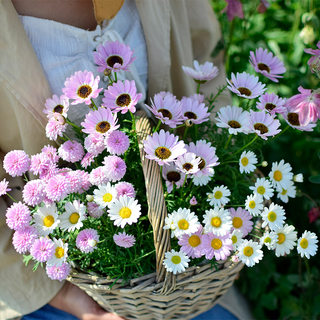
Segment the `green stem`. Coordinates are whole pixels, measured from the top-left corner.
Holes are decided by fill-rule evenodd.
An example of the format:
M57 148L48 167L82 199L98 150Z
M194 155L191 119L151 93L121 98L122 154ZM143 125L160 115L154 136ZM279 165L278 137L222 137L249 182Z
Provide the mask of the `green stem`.
M224 57L226 62L225 64L225 68L228 74L229 68L229 54L228 56L229 49L232 43L234 30L235 26L235 19L233 19L231 23L231 25L229 31L229 40L227 46L225 50Z
M14 202L18 202L15 198L8 193L5 194Z
M279 137L280 136L290 128L290 127L288 124L287 127L284 129L277 135L272 138L271 141Z
M94 110L98 110L98 108L92 98L91 99L92 109Z
M199 81L197 84L197 88L196 93L199 94L200 94L200 88L201 84Z
M66 119L67 124L71 125L73 127L78 131L81 131L81 128L72 122L67 118Z
M234 153L235 154L237 154L245 149L257 140L258 136L259 135L255 135L255 136L251 141L241 148Z
M130 111L129 110L132 120L132 128L133 132L136 132L135 119L135 118L132 112Z
M118 73L114 72L114 82L117 82L117 74Z
M159 129L161 125L161 120L159 120L158 123L153 132L157 132Z
M210 106L208 111L210 112L212 111L214 107L214 103L220 95L227 87L227 85L226 85L221 88L210 102L210 105L212 106Z
M25 182L28 182L29 180L26 174L24 172L24 176Z
M220 163L220 167L221 166L225 164L232 163L239 163L239 161L237 160L229 160L231 161L227 161Z
M183 184L180 189L180 194L182 198L182 195L183 189L186 183L188 175L186 173L185 178Z
M226 143L224 147L224 149L228 149L227 148L232 138L232 135L230 134Z
M245 207L245 205L235 204L228 204L230 205L225 205L225 207Z

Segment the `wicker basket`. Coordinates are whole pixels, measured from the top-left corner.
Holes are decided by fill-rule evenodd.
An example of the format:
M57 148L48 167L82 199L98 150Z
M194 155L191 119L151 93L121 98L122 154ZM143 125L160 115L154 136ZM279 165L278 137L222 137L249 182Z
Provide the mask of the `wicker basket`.
M222 262L218 271L214 270L210 263L195 267L188 268L184 273L175 276L171 273L167 273L163 265L164 253L170 250L170 236L169 231L163 229L165 218L167 214L163 194L163 190L159 167L156 162L145 158L141 143L151 131L150 120L143 116L138 119L136 125L140 147L140 152L147 192L148 208L148 216L153 228L154 242L156 253L156 272L130 281L124 284L122 280L115 281L98 275L88 274L74 269L68 279L86 292L103 307L127 319L139 319L143 320L162 319L190 319L208 310L216 304L219 297L223 295L233 283L238 273L243 267L243 263Z

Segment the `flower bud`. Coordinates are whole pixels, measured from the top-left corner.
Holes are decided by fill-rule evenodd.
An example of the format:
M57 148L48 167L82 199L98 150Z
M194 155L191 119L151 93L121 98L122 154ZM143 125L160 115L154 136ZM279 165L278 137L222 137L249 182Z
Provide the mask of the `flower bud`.
M263 166L261 167L267 167L268 166L268 162L267 161L263 161L261 165Z
M190 200L190 205L194 205L193 206L197 204L197 201L195 196L193 196Z
M304 27L299 34L299 36L305 44L312 44L315 40L315 33L313 27L310 25L305 25Z
M303 181L303 174L299 173L301 174L294 175L293 180L296 182L302 183Z
M92 202L94 199L93 195L86 195L86 198L88 202Z

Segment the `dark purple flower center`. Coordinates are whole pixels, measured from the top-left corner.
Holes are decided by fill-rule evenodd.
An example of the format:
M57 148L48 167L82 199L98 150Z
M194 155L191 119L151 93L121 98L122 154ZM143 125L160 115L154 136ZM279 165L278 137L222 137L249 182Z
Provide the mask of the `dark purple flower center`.
M190 163L185 163L185 165L184 163L182 167L187 171L190 171L193 167L194 166Z
M99 122L96 126L96 131L100 132L101 133L105 133L109 130L111 126L110 126L109 122L105 121L101 121L103 122Z
M300 126L299 117L300 116L296 113L288 113L287 118L288 118L288 122L293 125L296 126Z
M265 106L265 110L266 109L270 111L276 108L277 106L276 105L271 103L267 103Z
M58 105L54 107L53 112L57 113L62 114L64 107L62 105Z
M205 167L206 163L204 159L202 157L201 160L198 166L201 171L204 167Z
M171 171L167 173L167 180L170 182L178 182L181 178L181 176L179 172L173 171Z
M83 99L87 98L92 92L92 88L88 85L83 85L79 87L77 91L78 96L82 98Z
M172 115L170 111L166 109L159 109L158 112L159 112L164 116L162 117L166 117L170 120L172 119Z
M234 120L232 120L228 122L228 125L233 128L241 128L241 124L238 122Z
M268 127L261 123L255 123L254 125L254 129L260 131L261 134L264 134L268 132L268 130L269 132Z
M258 65L258 69L262 71L268 71L266 72L270 73L270 69L267 65L263 63L259 63Z
M184 116L185 116L189 119L197 119L197 115L194 113L190 111L189 111L185 113L184 112Z
M113 68L113 66L117 63L121 65L123 65L123 59L121 57L116 55L112 55L107 58L106 62L109 67Z
M243 87L239 87L238 90L242 95L251 96L252 92L247 88Z
M131 101L131 99L130 95L125 93L126 94L121 94L116 100L116 104L121 107L125 107L130 105Z

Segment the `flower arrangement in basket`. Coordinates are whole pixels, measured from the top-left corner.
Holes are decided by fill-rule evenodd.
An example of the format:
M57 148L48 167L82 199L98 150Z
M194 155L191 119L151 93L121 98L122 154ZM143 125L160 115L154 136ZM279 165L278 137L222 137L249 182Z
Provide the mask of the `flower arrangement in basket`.
M125 44L108 42L97 48L94 58L104 80L88 71L78 71L65 81L64 94L47 99L44 112L49 116L46 131L47 138L60 143L60 147L44 146L40 153L30 157L22 150L11 151L4 158L3 167L10 176L25 176L26 182L22 194L23 202L12 199L6 179L1 182L0 195L8 195L14 202L6 212L7 225L14 230L13 247L24 256L25 263L34 262L34 268L45 266L48 277L54 280L68 279L83 289L103 306L126 318L139 319L161 319L190 318L210 308L228 289L244 264L251 267L263 258L263 248L274 251L277 256L287 255L296 246L299 254L308 258L316 254L318 241L315 234L307 231L298 239L294 226L286 224L285 210L280 201L285 202L297 192L294 182L301 182L302 176L293 174L291 166L283 160L273 163L267 176L263 176L257 167L262 167L264 171L268 165L263 159L260 147L267 141L287 130L290 126L298 130L311 130L320 116L320 95L315 91L299 88L300 93L287 100L266 92L267 88L256 76L245 73L232 74L225 87L221 88L215 96L205 97L201 94L201 84L213 79L219 71L212 63L199 64L196 60L193 68L183 67L185 73L197 82L197 94L178 100L171 92L160 92L144 107L159 123L153 127L145 112L135 110L140 97L134 81L120 80L133 61L132 52ZM250 54L250 62L256 71L276 83L285 71L282 62L270 52L261 48ZM226 88L243 98L239 106L226 106L213 113L215 101ZM88 112L80 124L73 123L68 116L68 108L76 108L79 103L88 105ZM289 125L281 131L280 116ZM39 178L28 180L27 171Z

